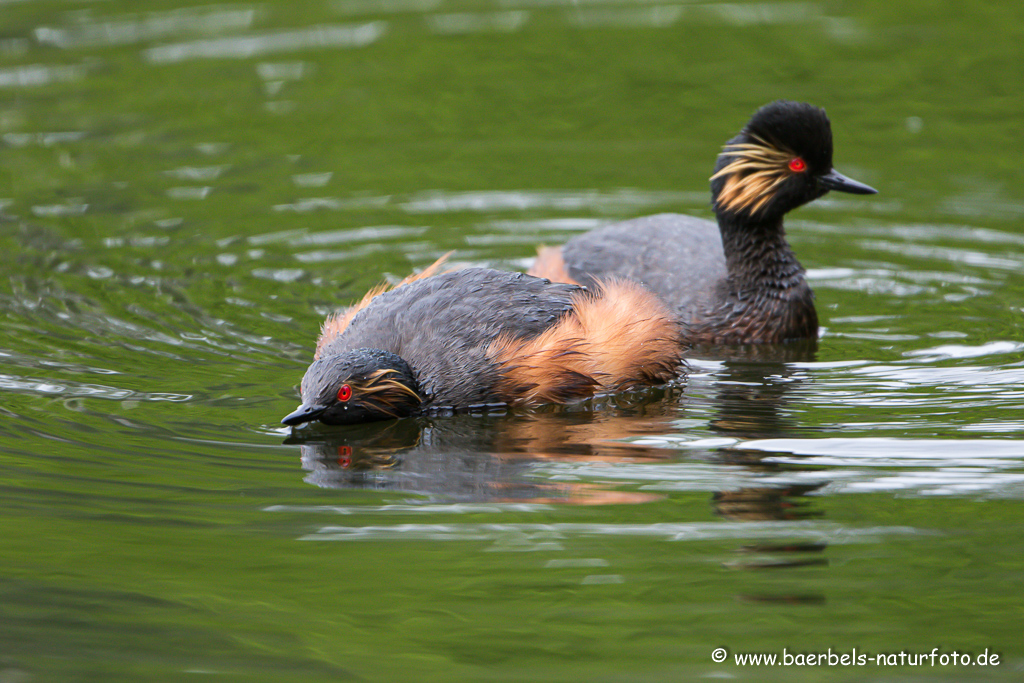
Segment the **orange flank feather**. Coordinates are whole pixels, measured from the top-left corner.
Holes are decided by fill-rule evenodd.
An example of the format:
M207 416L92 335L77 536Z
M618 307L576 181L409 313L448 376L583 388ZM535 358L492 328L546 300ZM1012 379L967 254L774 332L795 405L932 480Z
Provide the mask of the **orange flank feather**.
M529 275L546 278L554 282L570 284L581 284L572 278L567 271L561 252L561 247L547 247L543 246L538 248L538 256L528 271Z
M332 341L343 333L357 313L364 309L376 296L410 283L436 275L453 252L448 252L419 273L411 274L394 286L384 283L376 286L367 292L357 304L336 312L328 316L322 325L321 332L316 345L314 360L320 360L322 349Z
M561 402L589 397L600 391L619 391L638 386L667 382L674 377L681 361L680 328L675 318L658 298L638 283L622 280L613 280L574 295L574 310L537 337L526 340L504 335L490 344L487 354L501 369L506 385L503 391L515 405Z

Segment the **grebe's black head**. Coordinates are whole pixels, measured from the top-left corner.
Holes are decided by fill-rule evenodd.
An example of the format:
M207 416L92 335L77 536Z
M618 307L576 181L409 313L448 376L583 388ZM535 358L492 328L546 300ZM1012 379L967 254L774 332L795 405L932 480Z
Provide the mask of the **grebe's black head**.
M407 363L396 354L378 349L363 348L349 351L343 354L317 359L307 370L301 382L302 405L282 420L284 425L297 425L315 420L328 424L350 424L408 416L417 410L422 400L413 374Z
M729 141L718 158L711 181L713 205L717 214L729 214L744 219L777 219L790 210L822 196L830 190L859 194L876 194L877 190L844 176L832 167L833 144L830 123L824 110L809 104L780 100L764 106L757 111L738 136Z

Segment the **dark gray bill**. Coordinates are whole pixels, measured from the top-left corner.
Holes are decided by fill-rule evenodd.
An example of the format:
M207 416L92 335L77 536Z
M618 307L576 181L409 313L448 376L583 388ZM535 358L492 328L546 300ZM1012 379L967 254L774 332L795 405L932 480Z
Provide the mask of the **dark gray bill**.
M826 174L819 177L820 184L827 189L854 194L878 194L877 190L867 185L849 178L845 176L833 168Z
M302 404L293 412L282 419L282 424L292 426L301 424L315 420L326 410L326 406L314 404Z

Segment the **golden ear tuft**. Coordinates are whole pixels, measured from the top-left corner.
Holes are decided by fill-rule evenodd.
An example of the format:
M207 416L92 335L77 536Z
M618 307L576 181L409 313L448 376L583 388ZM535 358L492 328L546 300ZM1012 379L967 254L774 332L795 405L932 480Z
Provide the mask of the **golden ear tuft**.
M384 414L395 418L399 417L397 410L404 404L419 404L423 399L415 390L401 382L387 376L398 372L393 369L387 368L377 370L372 373L365 384L355 385L355 392L363 403Z
M748 211L753 215L768 203L777 187L792 175L787 163L796 155L789 150L777 147L756 136L752 136L753 142L728 145L724 147L725 152L732 157L731 161L712 176L711 180L725 177L725 182L717 197L717 203L720 208L731 212Z

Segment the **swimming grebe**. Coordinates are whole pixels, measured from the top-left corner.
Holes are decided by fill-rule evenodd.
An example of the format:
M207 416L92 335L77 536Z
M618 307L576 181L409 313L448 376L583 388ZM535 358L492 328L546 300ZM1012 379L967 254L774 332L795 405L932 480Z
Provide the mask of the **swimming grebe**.
M804 270L784 237L783 218L786 213L833 190L855 194L875 194L877 190L842 175L832 167L833 146L830 123L823 109L804 103L777 101L759 109L739 134L728 142L718 158L711 180L712 204L718 223L678 214L662 214L618 223L580 235L559 248L543 248L529 273L556 281L589 285L604 278L619 277L643 283L677 313L681 322L686 323L685 340L699 344L734 344L773 343L817 337L818 323L812 291L804 277Z
M520 406L569 402L602 393L665 383L676 375L681 362L680 329L670 309L639 283L613 280L588 289L520 274L476 267L435 275L437 263L420 276L408 279L391 291L372 290L358 305L326 319L313 359L301 382L301 405L281 421L292 426L316 420L329 424L345 424L408 416L446 409L461 410L499 405Z

